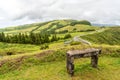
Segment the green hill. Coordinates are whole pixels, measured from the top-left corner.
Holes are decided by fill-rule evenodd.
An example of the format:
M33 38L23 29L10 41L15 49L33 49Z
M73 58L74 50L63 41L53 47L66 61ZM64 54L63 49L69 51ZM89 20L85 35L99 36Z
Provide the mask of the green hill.
M116 45L120 45L120 27L114 27L110 28L102 32L94 33L96 34L91 34L84 36L81 37L85 39L86 39L94 43L101 44L105 44Z
M0 29L0 32L2 32L10 34L25 33L34 32L34 33L38 32L42 32L46 33L44 32L55 33L59 33L74 32L80 32L89 31L93 31L100 28L91 26L91 23L88 21L84 20L80 21L74 20L54 20L52 21L51 21L39 23L28 24L14 27L10 27L2 29Z
M0 42L0 80L52 80L56 79L61 80L119 80L120 76L120 46L120 35L119 37L120 31L120 27L113 27L109 28L103 27L105 28L96 27L92 26L90 22L83 20L84 21L70 20L52 20L54 21L49 21L47 22L30 24L13 27L6 28L4 29L0 29L0 39L3 42ZM87 42L85 40L91 41L93 43L92 48L97 48L102 47L102 54L99 55L98 68L96 69L91 67L90 60L90 58L82 58L76 59L74 60L75 66L75 75L71 77L67 72L66 67L66 52L69 50L82 50L90 47L89 45L85 45L81 43L83 42ZM71 45L70 42L77 36L81 36L82 40L82 42L73 41ZM45 33L46 32L51 34L52 35L45 34ZM68 45L64 43L68 41ZM44 34L40 34L37 32L43 33L44 33ZM21 34L23 33L29 33L27 34ZM5 35L7 34L13 34L11 35Z

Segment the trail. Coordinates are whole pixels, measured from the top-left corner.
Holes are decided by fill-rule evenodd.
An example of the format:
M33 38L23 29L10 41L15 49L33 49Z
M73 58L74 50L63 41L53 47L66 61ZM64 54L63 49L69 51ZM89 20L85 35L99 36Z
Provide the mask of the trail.
M79 37L81 36L75 36L73 39L73 41L76 41L81 42L88 45L91 45L91 42L88 41L81 38Z
M101 30L97 30L93 32L89 32L85 34L78 35L72 38L74 39L71 40L64 43L67 44L68 44L72 42L72 41L76 41L80 42L84 44L86 44L90 46L92 45L92 43L86 40L81 38L81 36L90 35L88 34L93 34L105 31L107 29L99 29Z
M93 34L105 31L107 29L99 29L101 30L97 30L93 32L88 32L90 33L78 35L73 38L73 41L78 41L84 43L82 44L86 44L90 46L91 46L92 43L86 40L81 38L81 36L90 35L88 34Z

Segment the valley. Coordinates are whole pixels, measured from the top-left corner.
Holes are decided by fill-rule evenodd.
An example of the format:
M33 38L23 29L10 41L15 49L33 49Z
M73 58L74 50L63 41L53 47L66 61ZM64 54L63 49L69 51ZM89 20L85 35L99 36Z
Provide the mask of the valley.
M0 29L1 37L5 37L0 39L0 80L52 80L56 79L61 80L119 80L120 74L120 35L120 28L119 26L113 27L102 27L92 26L90 22L85 20L80 21L74 20L52 20L54 21L50 21L41 23L36 23L18 26L14 27L10 27L2 29ZM98 69L95 69L91 67L89 63L90 59L88 58L75 59L75 74L72 78L68 73L67 75L66 66L66 53L68 50L77 49L82 50L88 48L98 48L102 49L102 53L99 57L99 60ZM47 38L46 37L45 39L46 35L48 35ZM3 32L4 36L2 34ZM32 33L32 38L31 36Z

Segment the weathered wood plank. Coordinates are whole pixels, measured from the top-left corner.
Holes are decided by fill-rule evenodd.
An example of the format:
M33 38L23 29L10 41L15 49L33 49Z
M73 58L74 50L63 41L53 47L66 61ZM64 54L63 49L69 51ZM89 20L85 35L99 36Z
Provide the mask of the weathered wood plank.
M90 54L95 52L100 51L100 49L90 48L89 49L81 50L70 50L66 53L72 56L73 55L79 55L83 54L90 53Z
M101 54L101 49L89 48L91 49L79 50L69 50L66 54L66 59L67 57L66 62L66 67L68 72L72 77L74 74L74 58L80 58L87 57L91 57L91 63L92 67L97 68L98 60L98 55Z

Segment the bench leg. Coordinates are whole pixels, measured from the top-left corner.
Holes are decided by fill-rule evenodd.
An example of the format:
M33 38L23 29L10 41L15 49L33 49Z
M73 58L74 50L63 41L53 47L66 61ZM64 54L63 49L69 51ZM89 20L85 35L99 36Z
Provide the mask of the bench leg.
M74 75L74 67L73 60L68 54L67 58L66 63L67 72L72 76Z
M74 74L74 64L71 63L69 66L69 73L72 77Z
M98 60L98 55L92 55L91 58L91 63L92 67L97 68Z
M72 77L74 74L74 64L70 63L67 65L67 71Z
M67 53L66 60L66 64L67 72L69 72L69 68L68 67L70 62L69 61L69 55Z

